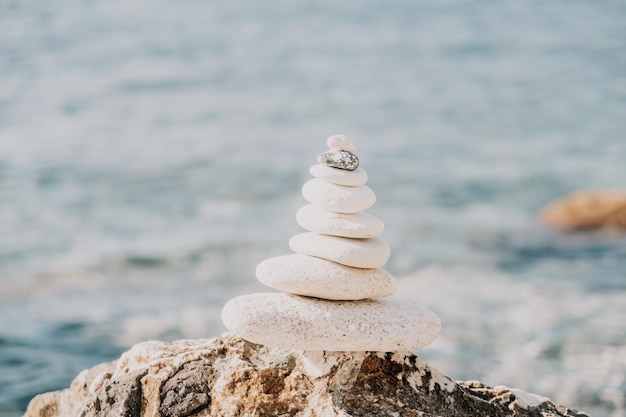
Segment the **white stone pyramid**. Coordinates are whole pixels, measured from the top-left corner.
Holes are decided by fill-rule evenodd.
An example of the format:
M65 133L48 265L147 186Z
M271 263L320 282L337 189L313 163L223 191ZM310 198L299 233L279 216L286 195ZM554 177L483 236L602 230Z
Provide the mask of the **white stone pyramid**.
M268 259L258 264L256 276L264 285L283 292L258 293L237 297L227 302L222 312L222 320L230 331L251 342L285 349L339 351L406 351L416 349L432 343L440 331L440 320L432 311L411 299L393 296L396 290L396 279L381 267L389 260L390 246L377 237L384 229L383 221L363 212L377 201L374 192L365 185L368 178L354 153L356 148L350 139L342 135L328 137L329 150L317 156L320 163L311 167L310 172L314 177L303 186L302 194L309 203L299 210L296 217L300 226L309 231L292 237L289 243L295 253Z

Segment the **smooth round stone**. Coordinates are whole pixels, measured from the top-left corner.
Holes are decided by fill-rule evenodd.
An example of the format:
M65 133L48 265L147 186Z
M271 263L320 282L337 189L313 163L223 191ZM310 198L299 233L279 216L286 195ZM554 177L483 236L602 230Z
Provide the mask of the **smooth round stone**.
M370 238L378 236L384 230L384 223L376 217L363 213L338 213L326 210L313 204L303 206L297 213L296 218L298 224L309 231L336 236L354 238Z
M356 300L389 296L395 292L397 281L390 273L380 268L372 269L353 268L323 259L299 254L291 254L268 259L260 263L256 269L256 276L259 281L269 287L290 293L332 300Z
M329 183L323 179L315 178L306 182L302 189L302 196L309 202L331 211L343 213L354 213L362 211L374 205L376 197L373 191L365 185L355 187L351 187Z
M251 342L284 349L339 351L378 351L383 352L408 351L428 345L436 339L441 327L439 318L430 310L411 299L391 297L378 300L340 301L333 301L282 293L257 293L234 298L227 302L222 312L222 319L227 328L239 336Z
M352 140L348 137L344 135L334 135L327 138L327 144L331 150L353 152L357 149Z
M368 181L368 176L365 170L361 168L357 168L352 171L335 168L320 164L312 166L309 171L314 177L319 178L331 183L341 185L354 187L363 185Z
M386 242L378 238L362 239L355 239L325 235L311 232L298 234L292 237L289 242L290 248L295 252L300 254L318 257L339 263L343 265L359 268L378 268L383 266L388 260L390 256L390 247Z

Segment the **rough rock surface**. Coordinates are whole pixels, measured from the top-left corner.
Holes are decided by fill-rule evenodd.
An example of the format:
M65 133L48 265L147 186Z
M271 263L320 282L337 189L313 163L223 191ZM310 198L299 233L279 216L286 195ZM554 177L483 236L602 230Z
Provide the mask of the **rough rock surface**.
M410 353L354 352L309 352L280 350L252 344L230 335L210 340L184 340L171 343L145 342L135 346L117 361L96 366L79 374L69 389L39 395L32 400L26 412L25 417L61 417L122 416L126 417L249 416L442 416L539 417L574 416L583 417L587 415L554 404L544 397L505 387L490 387L478 382L455 382Z
M590 190L579 190L549 204L543 211L541 216L545 223L553 227L564 230L587 229L603 227L626 230L626 191Z

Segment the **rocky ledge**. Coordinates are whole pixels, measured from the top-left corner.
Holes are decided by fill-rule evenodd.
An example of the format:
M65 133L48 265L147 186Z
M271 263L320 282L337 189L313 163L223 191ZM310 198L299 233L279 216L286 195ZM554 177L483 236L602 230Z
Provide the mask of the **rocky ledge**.
M478 382L456 382L424 363L412 353L354 352L307 352L282 350L249 343L229 334L211 340L184 340L168 343L151 341L136 345L114 362L101 364L80 373L68 389L39 395L30 401L25 417L150 416L174 417L199 416L388 416L508 416L587 416L582 413L552 403L548 398L505 387L491 387Z

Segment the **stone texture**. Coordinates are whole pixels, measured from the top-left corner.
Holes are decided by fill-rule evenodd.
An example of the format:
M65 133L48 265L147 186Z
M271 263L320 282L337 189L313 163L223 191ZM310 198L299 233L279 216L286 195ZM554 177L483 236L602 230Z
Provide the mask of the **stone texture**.
M391 251L389 245L383 240L378 238L362 239L353 239L326 235L311 232L298 234L292 237L289 242L290 248L295 252L301 254L318 257L329 260L348 266L359 268L378 268L384 266L389 259Z
M342 213L356 213L367 209L375 204L376 197L373 191L365 185L357 187L351 187L333 184L319 178L315 178L306 182L302 188L302 195L308 202L319 206L327 210Z
M438 335L441 326L439 318L429 309L408 298L390 297L374 300L344 301L333 301L282 293L256 293L233 298L226 303L222 312L222 319L227 328L248 341L285 349L347 351L403 351L416 349L432 343Z
M354 187L363 185L368 181L368 176L365 170L360 167L352 171L339 169L320 164L311 166L309 172L315 177L326 181L335 184Z
M333 300L356 300L389 296L396 291L397 279L381 268L368 269L353 268L323 259L299 254L291 254L268 259L262 262L257 266L256 273L257 279L268 287L295 294Z
M330 150L318 154L317 159L318 162L334 168L343 169L352 171L358 168L359 164L359 159L355 154L345 151L340 151Z
M147 369L136 369L129 373L119 373L111 376L107 383L102 385L84 404L81 413L81 417L141 417L141 403L142 395L141 380L147 373Z
M105 393L114 390L120 397L139 399L128 402L100 402L99 416L128 416L137 414L136 404L140 406L141 417L161 417L166 416L189 417L211 416L230 417L310 416L325 417L375 416L424 417L589 417L583 413L554 404L546 398L507 387L491 387L476 381L456 382L409 353L357 352L306 352L275 349L249 343L229 334L216 339L179 341L171 343L145 342L135 346L116 363L102 364L80 374L68 389L36 396L29 405L25 417L81 417Z
M71 384L70 388L58 391L40 394L32 399L29 404L26 411L25 416L49 417L64 416L82 416L83 409L87 408L89 403L94 402L101 389L105 382L111 380L115 366L115 362L99 364L78 374ZM116 407L114 403L106 409L112 409ZM129 391L133 390L129 386Z
M299 225L305 229L318 233L351 238L370 238L378 236L384 229L384 223L376 217L363 213L354 213L350 214L338 213L326 210L313 204L309 204L302 207L296 214L296 219Z
M626 230L626 191L588 190L580 190L553 202L544 209L541 215L544 222L552 227L565 230L588 229L603 227Z

